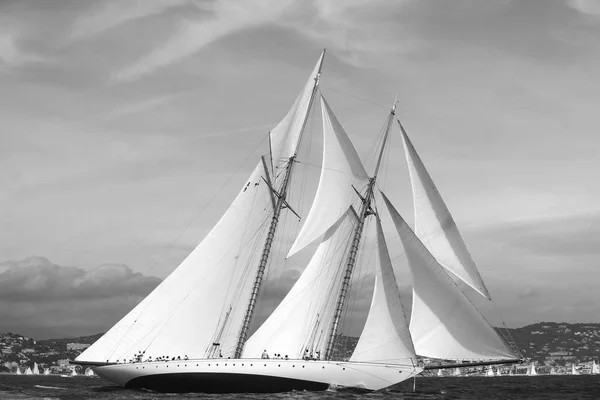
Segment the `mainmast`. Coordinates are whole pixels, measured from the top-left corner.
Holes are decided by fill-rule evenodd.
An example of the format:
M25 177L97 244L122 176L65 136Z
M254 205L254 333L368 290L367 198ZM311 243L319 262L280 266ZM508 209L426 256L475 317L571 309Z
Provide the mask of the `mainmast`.
M364 226L365 219L374 212L370 206L373 200L375 184L388 138L390 129L395 115L396 99L387 120L384 136L373 176L370 178L365 196L361 197L362 203L360 211L358 214L358 223L355 229L350 252L348 256L345 273L339 293L331 329L328 340L324 359L328 360L332 357L336 337L347 296L353 271L355 264Z
M281 211L288 206L286 198L292 171L294 165L302 135L306 126L308 118L318 87L325 51L323 51L317 73L314 79L314 83L308 106L306 115L305 115L298 140L295 146L294 154L289 158L284 172L284 176L282 184L278 192L272 187L270 187L277 199L275 203L273 215L264 245L247 309L245 315L236 347L234 358L241 358L244 345L246 341L249 327L252 320L258 296L271 250L278 224Z

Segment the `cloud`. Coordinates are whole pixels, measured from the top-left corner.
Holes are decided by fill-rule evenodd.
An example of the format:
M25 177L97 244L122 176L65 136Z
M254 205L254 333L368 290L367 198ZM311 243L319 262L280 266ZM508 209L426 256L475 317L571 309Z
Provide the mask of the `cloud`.
M556 255L571 257L596 255L600 253L599 239L600 235L600 211L592 211L586 213L562 216L555 216L503 223L487 229L483 234L489 239L496 241L501 241L511 246L531 253L545 256Z
M7 32L0 32L0 63L12 66L17 66L28 63L33 63L45 61L45 58L35 54L22 50L17 44L14 34Z
M159 1L145 0L116 1L111 0L109 1L95 3L91 10L77 18L72 26L70 36L72 40L82 40L102 33L131 21L158 14L170 8L181 6L190 0L163 0Z
M129 267L119 264L104 264L87 271L80 268L57 265L42 257L32 257L19 261L8 261L0 263L0 330L13 330L26 332L39 338L49 332L68 335L98 332L107 329L127 312L160 283L160 279L132 272Z
M104 115L105 119L113 119L145 112L161 106L170 103L180 97L183 93L176 93L156 97L123 105L115 110Z
M202 15L197 15L195 20L184 20L177 30L166 43L142 57L131 65L122 69L113 75L111 81L117 83L136 80L142 77L181 60L194 54L207 45L226 35L236 32L248 27L275 20L293 0L264 0L249 2L241 0L221 1L198 5Z
M596 17L600 17L600 3L596 0L567 0L567 4L574 9L584 14Z

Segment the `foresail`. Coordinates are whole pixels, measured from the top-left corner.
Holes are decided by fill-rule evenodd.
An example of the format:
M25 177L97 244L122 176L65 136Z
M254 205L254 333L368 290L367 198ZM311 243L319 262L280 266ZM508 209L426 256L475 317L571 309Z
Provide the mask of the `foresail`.
M268 222L273 214L269 189L261 177L265 172L263 163L259 163L230 207L208 235L177 268L149 295L96 342L78 357L77 361L106 361L129 360L139 351L145 351L144 358L171 357L205 357L209 355L213 342L221 343L216 353L221 352L225 357L234 351L241 324L247 305L245 301L249 296Z
M427 248L440 264L483 296L491 299L487 289L448 209L415 149L401 125L400 124L412 186L415 212L415 232Z
M308 355L324 354L330 328L341 283L350 244L350 238L356 224L356 217L353 210L348 210L323 236L319 246L306 268L295 284L275 310L245 344L243 357L248 358L260 357L263 351L267 350L270 355L279 354L295 359L304 357L308 348Z
M383 193L381 193L402 241L413 279L413 298L410 331L414 342L416 353L421 356L445 359L501 359L518 359L508 344L504 341L452 280L447 273L409 227Z
M377 221L378 258L376 268L375 286L371 306L364 328L352 355L349 361L366 362L395 363L393 364L410 363L417 358L402 305L401 300L379 217Z
M285 117L270 131L270 138L273 179L277 188L280 182L279 171L284 167L291 157L295 154L305 121L309 113L314 90L317 84L325 53L324 50L302 91L295 101Z
M289 252L288 257L292 255L317 239L343 215L354 200L358 199L353 186L360 191L368 181L368 176L350 139L328 104L322 96L321 102L323 117L323 133L324 137L323 154L323 160L318 188L311 208L303 226Z

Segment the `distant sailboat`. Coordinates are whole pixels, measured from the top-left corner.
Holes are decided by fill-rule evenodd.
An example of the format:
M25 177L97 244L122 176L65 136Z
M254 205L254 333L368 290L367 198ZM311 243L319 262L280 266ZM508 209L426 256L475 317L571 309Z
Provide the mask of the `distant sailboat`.
M395 113L395 102L387 117L373 173L367 173L349 137L324 97L318 91L324 51L304 88L284 119L270 133L269 159L263 156L225 214L193 252L149 295L72 363L92 367L97 375L128 388L141 388L167 392L276 392L296 390L325 390L332 386L379 390L412 377L426 369L437 369L436 365L419 365L417 355L436 359L464 361L479 365L519 362L518 350L500 336L454 281L460 280L477 292L482 301L491 301L487 289L444 202ZM311 207L293 244L283 250L290 256L314 243L317 247L301 275L278 306L249 338L250 323L259 304L259 294L274 243L286 234L276 230L284 209L295 213L287 200L299 146L311 110L316 103L321 104L323 131L323 161L317 190ZM373 294L367 319L350 359L335 359L334 350L347 305L354 268L362 248L363 234L377 238ZM415 230L411 229L384 194L378 195L377 179L391 128L397 123L400 128L410 172L415 212ZM400 237L413 279L413 298L410 325L406 321L375 198L382 198ZM286 356L286 360L268 358L266 348ZM171 357L189 353L189 360ZM455 364L445 364L442 368L453 368Z
M553 367L551 367L550 371L550 375L556 375L556 369Z
M34 362L34 365L32 370L32 374L37 375L39 374L39 370L38 366L36 362Z
M486 372L485 376L488 377L493 377L495 376L493 368L490 366L489 366Z
M71 367L71 372L69 376L73 377L74 376L78 376L77 371L76 373L76 369L74 366L72 369Z
M33 374L31 368L29 367L28 366L25 372L25 375L31 375Z
M440 369L438 369L437 376L439 377L443 376L442 370Z
M50 375L50 367L48 367L44 369L43 374L44 375Z
M580 374L576 368L576 366L573 362L573 364L571 364L571 375L578 375Z
M537 374L534 362L532 362L529 367L527 373L528 376L536 376Z
M18 375L22 375L22 374L21 370L19 366L17 366L15 374Z
M600 370L599 365L595 363L595 360L592 360L592 364L590 373L593 374L600 374Z
M461 372L459 368L457 368L459 367L455 368L453 372L453 376L461 376Z
M90 368L88 367L85 371L84 375L87 376L95 376L94 372L93 372L92 368Z

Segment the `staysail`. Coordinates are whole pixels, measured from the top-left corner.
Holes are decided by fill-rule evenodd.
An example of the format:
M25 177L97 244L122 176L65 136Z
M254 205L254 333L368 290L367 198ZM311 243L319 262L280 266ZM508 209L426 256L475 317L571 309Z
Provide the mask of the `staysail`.
M249 297L256 268L266 226L272 211L270 190L261 177L266 173L262 161L257 166L230 207L210 233L174 271L149 295L96 342L77 357L77 361L129 360L140 351L145 351L144 357L175 356L206 357L218 331L224 330L219 340L224 357L229 355L234 349L245 307L241 300Z
M430 176L402 126L398 120L400 126L412 185L415 215L415 233L440 264L483 296L490 299L489 293L448 209Z
M306 84L285 117L271 130L270 135L272 169L274 177L275 187L279 187L279 185L284 178L280 175L290 158L295 154L306 119L309 112L314 91L317 85L325 53L325 51L323 51Z
M397 364L410 363L417 358L402 305L388 250L379 218L377 216L376 221L378 248L378 258L376 268L376 278L372 301L366 322L350 361L357 361L391 363Z
M349 210L323 235L320 244L308 265L286 296L265 322L261 326L248 340L244 348L243 358L259 358L265 349L273 357L273 353L296 359L309 355L324 354L327 336L333 315L344 268L344 262L347 256L350 244L348 238L355 227L356 217L353 210Z
M369 179L356 150L350 139L339 121L324 98L321 96L321 102L323 117L323 159L319 183L313 203L303 226L289 252L288 257L292 255L317 239L344 214L353 201L357 199L353 186L359 191L368 183Z
M381 194L391 215L404 247L413 280L413 298L410 328L417 355L441 359L500 360L518 359L507 343L496 333L494 329L462 292L402 218L383 193Z

